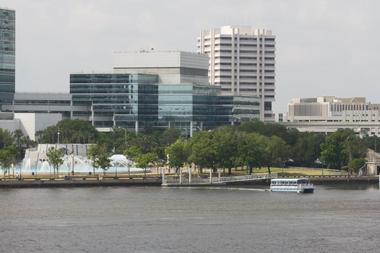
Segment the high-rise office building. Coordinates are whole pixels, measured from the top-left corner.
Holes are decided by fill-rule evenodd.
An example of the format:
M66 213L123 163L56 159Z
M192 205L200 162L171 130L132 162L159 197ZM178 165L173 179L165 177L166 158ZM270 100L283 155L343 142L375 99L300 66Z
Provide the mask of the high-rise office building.
M198 40L198 52L209 55L209 81L211 85L220 86L223 94L256 96L260 97L260 119L264 121L274 121L274 116L272 110L272 104L275 100L275 42L276 38L270 30L262 29L254 29L250 27L238 27L224 26L219 28L203 30Z
M15 11L11 10L4 9L0 9L0 106L7 104L12 104L13 98L15 91Z

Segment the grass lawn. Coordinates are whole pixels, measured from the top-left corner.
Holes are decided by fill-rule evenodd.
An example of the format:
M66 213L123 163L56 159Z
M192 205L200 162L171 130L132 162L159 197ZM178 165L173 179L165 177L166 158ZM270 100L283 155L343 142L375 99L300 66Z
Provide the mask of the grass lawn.
M314 168L296 167L280 168L274 167L270 169L272 173L280 173L297 176L313 176L322 175L322 169L318 168ZM339 171L341 170L323 169L323 175L347 175L347 173L345 170ZM256 167L253 171L253 173L266 173L268 172L267 168L263 168L257 169ZM235 171L238 173L244 173L245 175L246 171L245 170Z

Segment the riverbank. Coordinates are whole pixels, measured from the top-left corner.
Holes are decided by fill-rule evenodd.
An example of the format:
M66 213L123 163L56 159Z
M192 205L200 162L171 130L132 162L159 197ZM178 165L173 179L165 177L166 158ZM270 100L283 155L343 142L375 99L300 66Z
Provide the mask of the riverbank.
M79 178L58 178L60 179L40 178L35 179L33 178L24 178L23 180L13 179L2 179L0 182L0 188L36 188L59 187L99 187L112 186L161 186L161 178L157 177L146 177L124 178L119 178L111 177L107 178L85 177Z
M94 187L117 186L151 186L156 187L161 186L162 182L161 177L157 176L151 176L143 177L145 176L125 177L95 177L83 176L81 177L66 177L53 179L47 178L23 178L22 180L15 178L2 178L0 181L0 188L36 188L59 187ZM378 184L379 180L378 176L360 176L362 177L354 176L308 176L310 182L316 185L334 185L338 184L342 185L361 184ZM196 183L187 184L185 180L183 184L173 184L168 187L208 187L213 186L217 187L240 186L269 186L271 180L265 179L259 180L241 182L228 182L215 184L205 183L202 184ZM302 177L300 176L291 176L283 177L281 178L285 178Z

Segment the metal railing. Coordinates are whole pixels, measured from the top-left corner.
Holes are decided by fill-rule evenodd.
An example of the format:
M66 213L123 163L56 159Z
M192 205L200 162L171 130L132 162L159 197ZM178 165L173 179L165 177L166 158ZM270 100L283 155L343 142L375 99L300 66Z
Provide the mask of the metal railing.
M163 184L180 184L184 185L191 184L220 184L236 182L242 182L260 180L264 180L268 179L277 178L279 174L275 173L271 173L273 174L255 174L238 176L218 177L206 177L192 176L191 178L191 182L189 179L188 174L177 175L173 176L166 176L164 180Z

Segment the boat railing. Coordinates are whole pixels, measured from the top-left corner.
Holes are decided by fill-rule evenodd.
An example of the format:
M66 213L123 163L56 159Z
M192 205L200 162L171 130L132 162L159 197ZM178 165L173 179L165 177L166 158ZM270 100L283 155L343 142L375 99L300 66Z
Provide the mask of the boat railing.
M313 187L315 186L311 183L304 183L297 185L301 188L306 187Z

